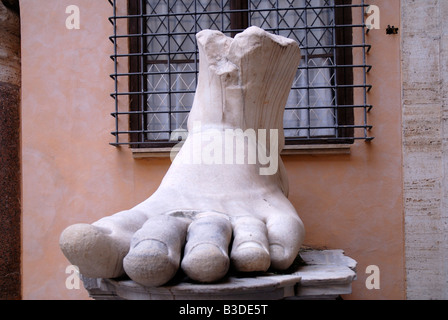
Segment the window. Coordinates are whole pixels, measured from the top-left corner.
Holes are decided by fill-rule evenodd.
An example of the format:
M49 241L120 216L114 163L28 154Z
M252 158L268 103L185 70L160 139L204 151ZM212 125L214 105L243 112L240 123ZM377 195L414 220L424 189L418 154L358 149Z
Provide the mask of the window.
M366 73L372 68L366 64L366 54L370 48L365 42L364 3L356 5L347 0L250 0L246 1L226 0L128 0L127 12L119 15L119 4L126 6L126 1L108 0L114 6L114 14L110 19L114 27L114 35L110 38L114 45L115 73L111 76L115 81L115 112L111 113L115 117L116 129L112 134L116 137L113 145L129 145L134 148L143 147L166 147L174 145L178 141L170 141L171 132L178 129L186 129L188 114L193 103L198 71L198 55L195 34L204 29L216 29L232 37L252 24L270 32L294 39L298 42L302 50L302 61L298 69L285 110L284 121L286 144L306 144L351 143L358 139L370 140L369 131L371 127L367 122L367 114L373 106L367 105L367 93L372 87L366 83ZM359 24L352 23L354 14L358 15ZM360 62L354 64L354 53ZM127 52L119 52L124 48L129 48ZM127 81L127 87L122 84Z

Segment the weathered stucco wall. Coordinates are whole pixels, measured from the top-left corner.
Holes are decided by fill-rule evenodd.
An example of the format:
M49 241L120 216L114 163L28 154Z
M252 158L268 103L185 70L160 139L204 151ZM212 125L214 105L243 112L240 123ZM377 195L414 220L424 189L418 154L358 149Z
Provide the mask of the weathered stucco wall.
M113 90L113 81L108 77L113 71L113 64L109 57L113 49L108 37L113 32L107 17L113 13L108 1L77 0L81 13L81 29L69 30L65 28L66 7L74 3L68 0L22 0L22 60L23 64L22 119L23 185L23 294L25 299L84 299L88 297L84 290L68 290L65 285L68 262L59 250L58 239L63 229L73 223L94 221L102 217L131 207L148 197L158 186L170 163L168 159L134 160L128 148L117 149L108 144L113 138L110 134L114 127L114 121L110 114L113 109L113 101L109 95ZM374 66L368 77L368 82L373 84L373 90L369 94L369 102L375 106L368 119L375 126L371 134L377 138L371 143L358 142L352 147L350 155L298 155L284 157L290 181L290 199L302 217L307 231L306 245L346 250L346 254L358 261L358 280L354 282L353 294L346 299L401 299L405 297L401 132L400 49L400 36L386 36L385 29L387 24L400 25L400 1L379 0L374 2L382 9L381 30L371 30L367 40L374 46L368 57L368 63ZM370 265L377 265L381 272L380 290L367 290L365 268Z
M445 22L448 15L448 2L444 0L402 0L402 38L403 106L403 143L406 246L407 286L407 298L412 299L448 299L448 294L448 183L448 144L447 108L448 96L448 27Z

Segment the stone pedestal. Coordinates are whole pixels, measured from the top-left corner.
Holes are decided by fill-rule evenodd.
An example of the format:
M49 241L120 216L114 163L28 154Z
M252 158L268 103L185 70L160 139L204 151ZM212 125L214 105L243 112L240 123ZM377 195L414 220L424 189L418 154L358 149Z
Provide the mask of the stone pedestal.
M269 300L292 299L335 299L342 294L350 294L352 283L356 278L356 261L344 255L343 250L302 250L300 254L301 260L290 272L283 274L264 273L251 277L241 277L232 274L216 284L202 284L194 283L186 279L180 279L162 287L144 287L128 279L101 279L83 278L84 285L92 298L99 300Z

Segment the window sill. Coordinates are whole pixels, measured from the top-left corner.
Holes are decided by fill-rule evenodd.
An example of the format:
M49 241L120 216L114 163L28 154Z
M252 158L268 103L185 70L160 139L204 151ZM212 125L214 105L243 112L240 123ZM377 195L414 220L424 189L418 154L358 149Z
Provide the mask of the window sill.
M348 144L329 144L327 145L323 144L321 145L286 145L281 153L282 156L295 155L331 155L350 154L352 145ZM168 148L135 148L131 149L134 159L152 158L169 158L170 156L171 148L167 147Z
M280 155L330 155L347 154L351 154L351 144L321 144L317 145L286 145L282 151Z

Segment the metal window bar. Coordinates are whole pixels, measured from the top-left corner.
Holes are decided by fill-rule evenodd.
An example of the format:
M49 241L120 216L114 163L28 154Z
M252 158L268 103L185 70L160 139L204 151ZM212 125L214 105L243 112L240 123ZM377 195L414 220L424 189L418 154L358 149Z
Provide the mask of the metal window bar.
M368 114L373 107L368 102L368 93L372 87L367 81L367 74L373 66L367 64L367 55L371 48L366 42L365 8L369 5L362 0L357 5L348 0L252 0L244 1L222 0L199 0L191 1L169 0L128 0L137 4L138 12L121 14L128 1L122 0L108 0L113 8L113 14L109 19L113 27L113 34L110 38L114 48L110 57L114 63L114 73L110 75L114 82L114 92L110 95L115 101L115 110L111 114L115 119L114 141L110 144L116 146L127 145L133 147L165 147L178 143L169 140L170 134L178 128L186 129L186 122L197 83L198 57L195 34L205 28L218 29L231 37L248 27L240 24L257 25L270 32L294 38L298 41L302 51L302 62L297 71L297 76L291 89L291 95L306 97L297 103L288 103L285 109L285 131L287 144L352 143L357 140L369 141L375 138L369 135L372 127L368 122ZM139 43L139 49L130 50L118 42L136 39ZM311 75L325 72L328 77L327 82L315 84ZM129 28L125 29L116 27L122 22L137 23L138 32L130 32ZM316 116L319 112L332 114L332 123L319 122ZM176 88L173 83L184 81L188 76L195 79L185 88ZM332 93L327 100L320 102L318 98L311 99L312 94L318 96L320 92ZM138 68L123 70L132 58L139 59ZM139 102L137 108L126 108L126 99ZM150 77L167 82L165 87L148 81ZM150 126L150 120L160 118L166 119L158 126ZM124 85L132 78L138 80L138 88ZM159 25L156 30L151 30L147 21L156 21ZM153 43L160 51L148 51L148 43ZM172 104L186 98L189 104L177 106ZM152 98L159 99L160 107L148 102ZM349 13L350 17L341 21L341 12ZM330 43L323 41L326 32L331 39ZM346 58L356 51L358 59ZM288 13L293 13L295 18L288 20ZM306 82L299 78L305 74ZM348 39L341 41L341 34ZM190 18L189 22L183 21Z

